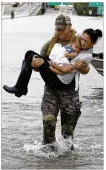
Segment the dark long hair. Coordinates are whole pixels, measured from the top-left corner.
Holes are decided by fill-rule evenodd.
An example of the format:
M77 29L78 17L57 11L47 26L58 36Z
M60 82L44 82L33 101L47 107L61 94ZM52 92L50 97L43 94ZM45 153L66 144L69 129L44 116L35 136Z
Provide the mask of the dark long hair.
M101 38L102 36L102 31L98 29L94 30L92 28L87 28L89 29L85 29L83 32L84 35L84 33L88 34L92 42L95 43L97 42L98 38Z

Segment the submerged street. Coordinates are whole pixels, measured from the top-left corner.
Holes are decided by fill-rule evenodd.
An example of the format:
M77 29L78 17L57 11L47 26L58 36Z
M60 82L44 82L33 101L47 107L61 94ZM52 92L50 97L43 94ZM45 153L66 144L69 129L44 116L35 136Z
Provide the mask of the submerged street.
M80 99L82 102L82 114L75 129L74 140L75 151L70 151L64 146L62 138L60 134L60 115L58 115L56 134L58 152L44 152L42 148L42 121L41 102L43 94L44 83L40 76L38 72L33 72L29 85L29 90L27 95L20 98L18 98L11 94L7 93L2 89L2 117L1 148L1 152L2 154L1 159L2 169L75 169L96 169L98 170L103 169L103 102L103 77L99 75L92 65L90 71L87 75L81 75L80 82ZM50 14L50 10L43 15L29 17L10 19L6 19L2 20L2 86L5 84L10 86L14 85L16 81L20 71L21 65L24 55L27 50L33 50L39 53L41 48L44 43L52 37L55 30L55 18L60 14L55 12ZM76 16L71 16L72 26L76 31L81 33L85 28L101 29L103 32L103 18L94 17ZM99 42L94 48L94 52L103 52L103 37Z

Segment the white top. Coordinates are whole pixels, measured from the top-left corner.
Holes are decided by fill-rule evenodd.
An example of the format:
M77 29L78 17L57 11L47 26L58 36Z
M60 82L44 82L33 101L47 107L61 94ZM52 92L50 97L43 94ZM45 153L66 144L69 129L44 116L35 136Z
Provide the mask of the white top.
M63 64L61 65L67 65L68 64L69 66L70 63L68 59L64 56L66 49L64 47L63 48L61 44L57 43L56 43L52 49L50 54L49 57L51 60L59 65Z

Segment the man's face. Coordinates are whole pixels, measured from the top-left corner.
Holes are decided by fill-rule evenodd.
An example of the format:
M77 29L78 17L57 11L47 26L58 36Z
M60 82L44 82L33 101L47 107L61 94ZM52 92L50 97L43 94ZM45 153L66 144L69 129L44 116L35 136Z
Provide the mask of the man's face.
M63 31L65 30L61 29L56 28L56 30L58 33L65 32Z
M57 33L58 32L59 35L59 38L60 40L64 40L69 33L69 32L66 32L66 26L65 29L58 29L58 28L56 28ZM71 27L72 25L71 24L67 24L67 26L69 26L70 29L71 29ZM70 31L70 30L69 31Z
M89 35L86 33L84 33L81 38L81 45L82 49L88 49L90 48L95 44L93 43L92 42Z
M56 29L56 31L57 31L59 35L59 39L64 40L64 39L66 35L64 34L64 30L60 29Z

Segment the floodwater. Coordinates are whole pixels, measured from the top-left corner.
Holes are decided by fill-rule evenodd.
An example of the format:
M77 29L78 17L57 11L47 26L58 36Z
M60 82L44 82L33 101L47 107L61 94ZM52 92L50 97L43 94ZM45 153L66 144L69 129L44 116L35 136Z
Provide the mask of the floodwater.
M98 170L103 169L103 136L104 132L103 125L103 77L97 73L95 69L91 66L90 72L86 75L81 75L80 84L80 99L82 102L82 113L75 130L74 141L75 151L70 151L64 144L64 142L60 133L60 115L58 115L56 134L57 142L53 145L56 145L57 149L56 151L51 151L47 148L42 145L42 115L40 106L43 94L43 90L44 84L40 77L39 73L33 72L29 86L29 90L27 96L22 96L20 99L11 94L9 94L2 90L2 114L1 149L1 161L2 169L75 169L96 169ZM18 19L12 20L3 20L2 23L2 86L5 84L12 86L14 85L19 74L22 60L26 51L30 49L34 50L39 52L41 47L44 42L48 40L51 36L50 30L53 33L53 25L50 24L50 29L48 32L48 27L44 23L49 20L51 24L51 18L47 15L42 16L38 16L30 18ZM95 29L95 23L102 28L101 22L104 20L93 20L89 19L86 19L86 23L90 22ZM103 51L103 38L100 43L96 48L97 51ZM39 24L37 28L38 19L44 24L42 28ZM80 22L84 20L81 17ZM54 18L56 17L52 15Z

